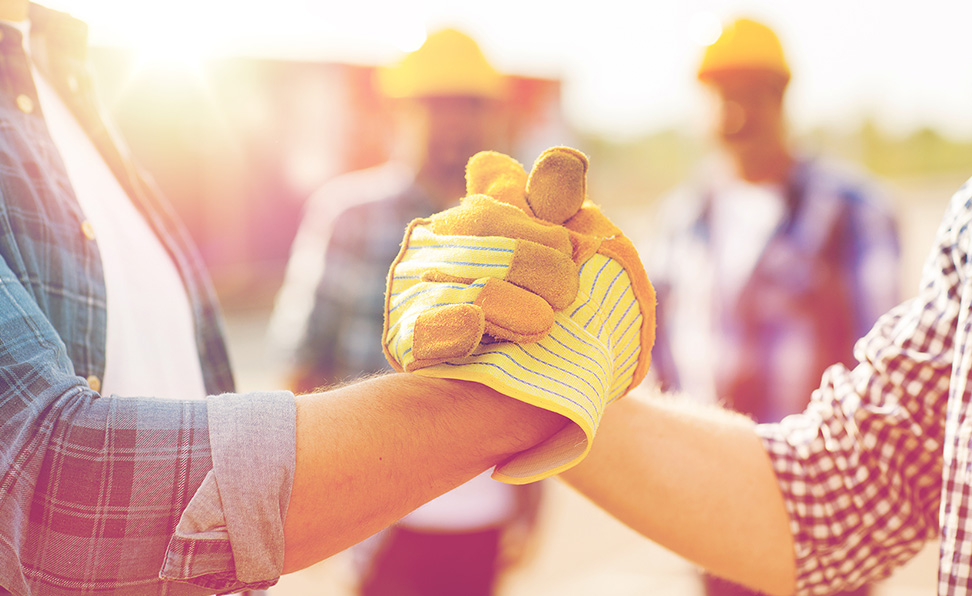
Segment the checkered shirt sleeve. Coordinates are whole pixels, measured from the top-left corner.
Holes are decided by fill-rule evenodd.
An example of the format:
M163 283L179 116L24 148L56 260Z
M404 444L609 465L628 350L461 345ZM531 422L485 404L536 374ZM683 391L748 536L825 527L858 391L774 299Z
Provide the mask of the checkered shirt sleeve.
M885 576L916 553L941 525L942 560L965 561L964 565L942 565L940 594L972 594L969 563L972 553L972 535L962 531L970 526L970 479L965 471L972 456L968 441L972 424L965 416L970 393L966 387L972 366L967 349L972 324L968 266L970 187L968 182L953 198L924 271L919 295L886 313L854 348L858 364L852 371L838 364L827 370L806 411L775 424L757 427L772 460L789 512L796 549L798 595L818 595L852 587Z

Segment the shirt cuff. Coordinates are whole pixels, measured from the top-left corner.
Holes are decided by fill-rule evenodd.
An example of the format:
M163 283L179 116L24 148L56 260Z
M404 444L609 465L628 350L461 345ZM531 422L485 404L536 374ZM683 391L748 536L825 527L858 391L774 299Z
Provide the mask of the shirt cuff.
M813 551L806 529L801 526L799 510L808 493L806 478L799 459L795 454L793 445L788 441L779 424L762 424L756 426L756 430L770 458L784 501L789 518L791 532L793 536L796 573L797 595L813 594L813 585L821 581L819 577L814 581L809 580L819 572L819 567L812 557Z
M242 394L227 394L209 397L207 407L213 468L206 477L183 513L167 551L160 577L165 580L188 582L217 591L234 591L242 589L262 589L274 584L282 573L284 554L283 526L291 493L296 457L296 406L293 394L288 391Z

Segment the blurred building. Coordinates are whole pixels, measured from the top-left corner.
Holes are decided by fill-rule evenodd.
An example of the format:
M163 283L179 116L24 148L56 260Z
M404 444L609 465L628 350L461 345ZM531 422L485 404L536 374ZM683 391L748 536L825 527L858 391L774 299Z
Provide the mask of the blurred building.
M267 304L278 287L305 199L326 180L338 174L383 162L392 150L392 114L372 87L373 66L338 63L242 58L216 59L194 68L187 65L141 64L135 56L117 48L91 48L90 56L100 95L132 153L151 174L177 210L200 249L224 302L231 306L238 302ZM547 145L566 142L567 129L561 111L561 81L513 75L516 153L528 161Z

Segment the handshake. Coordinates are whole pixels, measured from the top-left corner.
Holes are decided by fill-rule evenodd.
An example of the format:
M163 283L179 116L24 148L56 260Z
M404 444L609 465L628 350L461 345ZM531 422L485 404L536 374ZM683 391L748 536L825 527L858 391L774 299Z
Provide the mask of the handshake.
M632 243L586 197L587 158L575 149L556 147L543 152L528 175L518 161L497 152L480 152L471 158L466 169L467 193L459 206L409 224L400 251L390 269L386 293L383 344L386 356L395 369L425 376L477 381L509 396L565 416L571 423L542 443L497 466L492 476L509 483L528 483L565 470L582 460L589 450L605 407L641 382L648 369L653 341L655 295Z

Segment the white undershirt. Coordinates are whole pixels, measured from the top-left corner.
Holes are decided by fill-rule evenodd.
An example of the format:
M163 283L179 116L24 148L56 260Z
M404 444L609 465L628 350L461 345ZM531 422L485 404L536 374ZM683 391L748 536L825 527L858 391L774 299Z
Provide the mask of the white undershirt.
M717 372L737 350L720 330L712 300L718 293L720 303L733 304L745 286L785 215L785 199L782 186L750 183L733 178L721 180L711 200L711 246L701 246L696 243L689 243L689 252L682 255L682 267L672 273L677 293L672 300L673 327L680 331L671 337L672 353L683 391L701 402L717 403Z
M736 296L751 275L765 248L783 218L785 211L785 202L782 185L766 184L754 184L739 180L733 180L718 190L712 202L712 230L716 267L725 292L730 296Z
M509 520L517 508L515 488L491 478L491 471L487 470L460 486L423 505L401 519L400 524L413 529L423 531L447 531L457 532L478 530L499 525Z
M204 399L206 394L194 333L194 324L188 297L180 276L168 254L120 185L90 139L50 84L34 69L34 79L40 104L52 138L65 164L67 173L86 218L92 225L101 256L107 295L107 328L106 369L101 388L101 394L131 397L156 397L178 399Z

